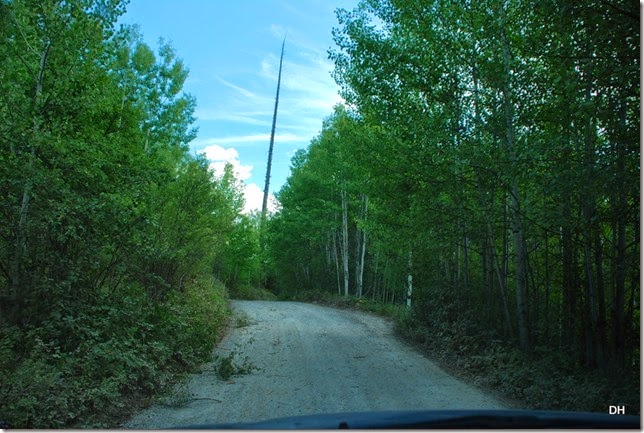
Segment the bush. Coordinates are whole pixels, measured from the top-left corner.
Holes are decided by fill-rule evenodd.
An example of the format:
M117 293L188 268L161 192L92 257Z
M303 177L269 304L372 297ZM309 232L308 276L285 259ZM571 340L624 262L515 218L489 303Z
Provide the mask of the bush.
M551 348L538 347L530 354L524 353L484 329L478 328L472 320L462 316L450 321L433 320L429 322L424 318L412 314L398 323L398 330L406 338L420 345L449 372L495 391L522 408L532 409L606 412L608 404L626 404L631 414L640 412L639 379L638 372L624 372L623 377L611 377L598 371L589 371L575 365L563 354Z
M276 300L277 296L271 292L263 288L256 286L242 285L231 291L230 296L232 299L245 300Z
M145 399L170 383L172 374L190 369L209 355L224 326L228 313L225 287L211 279L200 279L187 286L183 292L175 292L163 303L151 303L144 289L133 285L117 293L104 293L95 305L61 309L51 314L42 326L22 330L17 327L10 327L0 331L0 381L2 388L0 395L0 420L8 422L11 428L101 428L114 426Z
M173 355L187 364L193 364L205 360L210 354L215 342L220 336L230 312L227 303L227 293L224 285L213 279L202 279L194 282L183 291L173 293L166 303L169 313L165 316L166 324L175 343Z

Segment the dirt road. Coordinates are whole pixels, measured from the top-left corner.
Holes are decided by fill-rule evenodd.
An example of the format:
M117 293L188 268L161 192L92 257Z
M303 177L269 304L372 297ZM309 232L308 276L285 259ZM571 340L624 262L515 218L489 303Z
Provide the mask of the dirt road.
M394 337L392 325L382 318L365 313L335 309L297 302L234 301L233 306L240 318L216 350L213 362L206 364L162 404L153 406L138 414L122 427L128 428L151 429L198 424L257 421L280 417L324 413L388 410L504 408L502 404L490 396L450 376L424 357ZM239 374L224 380L215 373L222 361L231 360Z

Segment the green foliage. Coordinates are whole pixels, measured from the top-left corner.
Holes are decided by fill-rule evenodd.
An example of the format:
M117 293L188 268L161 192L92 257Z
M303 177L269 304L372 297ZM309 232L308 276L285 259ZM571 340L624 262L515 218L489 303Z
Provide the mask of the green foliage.
M585 371L582 366L572 364L568 358L560 352L546 347L539 347L531 356L481 331L477 334L471 331L465 332L464 326L454 322L451 327L437 321L430 327L413 315L399 322L399 330L403 336L417 343L444 368L454 375L465 378L506 398L508 403L519 408L600 412L606 412L608 401L626 405L629 414L639 414L639 392L632 382L639 383L639 378L631 374L619 375Z
M192 368L207 359L216 341L222 333L228 314L224 289L222 285L211 280L200 280L186 287L185 296L177 296L151 308L145 290L133 287L121 292L102 296L100 304L70 311L61 317L57 315L44 326L23 331L13 328L0 336L3 393L0 397L0 417L14 427L46 428L61 427L111 427L137 406L142 398L151 396L170 382L172 372Z
M277 296L273 293L263 287L242 285L234 289L230 289L230 295L231 299L248 300L276 300Z
M354 301L354 307L359 310L370 312L383 316L391 318L397 323L403 323L409 312L404 306L378 301L371 300L366 298L356 298Z
M336 107L308 148L294 155L291 175L278 196L282 206L268 226L269 268L280 297L315 300L346 293L394 305L406 303L408 281L412 308L402 323L410 336L428 344L443 357L454 353L453 365L484 370L487 357L512 365L502 378L509 394L570 401L596 383L599 391L586 393L579 405L591 409L612 382L620 388L623 382L608 373L618 370L633 378L639 370L640 322L639 210L639 13L633 2L616 7L597 0L582 3L514 1L443 2L434 0L362 0L354 10L337 10L339 25L333 32L337 48L329 54L335 65L334 77L349 108ZM553 384L551 394L538 385L551 383L546 377L533 379L520 363L517 347L528 360L545 347L546 359L561 359L552 375L559 380L569 374L605 375L609 379L586 382L571 377L572 394ZM508 353L488 354L487 345ZM633 382L627 395L635 395Z
M216 372L218 377L223 380L226 381L235 376L244 375L253 371L256 367L249 363L248 359L244 359L240 366L239 362L235 360L237 355L233 350L229 355L220 357L216 361Z
M513 359L506 362L515 367L515 348L531 359L538 347L563 358L553 376L559 378L572 371L607 375L616 369L631 377L639 370L640 315L639 236L639 13L632 3L616 8L598 0L581 3L515 1L442 2L434 0L362 0L354 10L337 10L339 25L333 32L337 48L329 54L335 65L334 77L349 108L336 107L308 148L294 155L290 179L278 195L283 207L269 225L269 263L284 297L308 299L343 292L347 284L355 295L397 305L406 303L408 283L412 308L405 328L408 334L430 344L440 355L455 354L454 364L467 368L483 365L488 345L500 345ZM550 395L521 367L505 377L511 395L521 384L538 398ZM611 381L621 387L620 380L611 376L591 399L597 402ZM589 385L574 378L579 390L587 390Z
M260 277L262 273L262 255L259 240L261 214L255 213L250 215L239 215L225 243L222 247L222 252L216 266L219 278L226 283L234 297L238 299L251 299L242 296L252 288L260 289ZM238 194L242 196L240 187Z
M226 289L212 278L222 262L228 270L240 266L243 282L255 282L257 269L253 226L239 214L244 205L239 186L229 166L221 177L214 176L205 157L190 154L188 144L195 136L194 122L195 99L182 91L188 72L169 43L162 41L156 51L146 45L136 27L114 28L119 15L123 14L126 1L77 0L45 3L21 0L0 3L0 136L0 309L0 418L16 428L99 427L114 425L144 398L164 386L175 372L190 368L209 355L228 315ZM230 243L241 245L236 252Z
M184 292L174 292L167 302L170 309L167 315L170 336L174 336L177 349L173 352L175 356L183 362L190 364L206 360L211 353L214 340L218 339L229 315L227 303L227 291L222 284L211 278L207 280L200 279L188 286ZM180 350L183 346L191 349L186 352Z
M300 151L292 158L292 174L278 194L281 210L269 221L267 238L270 273L281 295L288 296L302 290L341 292L338 274L341 267L343 217L342 196L346 197L348 223L347 230L347 248L353 250L360 237L362 226L366 221L361 200L364 196L362 186L365 180L360 178L352 156L359 146L368 146L363 142L375 143L368 134L370 130L342 106L336 106L333 114L325 120L321 133L311 141L308 149ZM356 261L350 260L351 273L355 271Z

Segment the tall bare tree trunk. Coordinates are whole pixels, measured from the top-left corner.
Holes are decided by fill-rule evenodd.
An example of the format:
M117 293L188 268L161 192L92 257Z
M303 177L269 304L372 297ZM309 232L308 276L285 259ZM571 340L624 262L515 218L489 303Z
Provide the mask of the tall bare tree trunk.
M265 185L263 193L263 198L261 216L262 225L265 220L267 211L267 205L269 190L274 142L275 132L280 90L282 67L284 48L286 37L285 37L282 44L279 67L277 88L275 100L274 110L268 155L265 181Z

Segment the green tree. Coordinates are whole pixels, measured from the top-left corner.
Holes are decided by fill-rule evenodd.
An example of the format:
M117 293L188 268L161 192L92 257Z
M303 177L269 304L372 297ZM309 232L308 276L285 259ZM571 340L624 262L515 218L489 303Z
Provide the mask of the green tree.
M220 178L214 175L205 157L190 155L188 144L197 132L193 129L195 99L182 91L188 72L170 45L161 40L157 53L143 43L137 28L114 28L118 16L124 12L124 2L81 0L51 2L1 0L0 5L0 52L5 60L0 70L0 243L0 380L3 384L0 417L15 427L45 428L79 426L109 426L104 420L117 419L131 400L158 390L170 372L188 368L209 354L226 316L225 288L214 280L214 271L223 262L228 269L245 265L248 278L255 272L250 259L237 254L230 245L242 235L251 238L254 230L240 214L243 204L240 187L229 166Z
M494 323L499 333L510 336L528 353L534 346L551 345L553 341L590 367L607 365L608 314L613 315L612 346L621 345L618 329L624 329L622 318L638 310L636 304L625 307L623 262L628 255L625 239L637 232L637 213L627 211L637 185L637 149L625 143L636 143L637 43L633 5L596 2L575 6L549 1L535 8L524 2L454 2L362 1L354 11L338 11L340 27L333 32L339 49L330 53L336 64L335 76L345 97L366 123L386 131L387 139L355 153L360 172L375 185L369 192L370 220L374 223L370 237L375 244L387 238L408 243L413 250L414 285L422 287L417 312L429 318L428 311L452 308L434 303L446 286L454 290L448 304L469 306L493 305L474 322ZM619 195L609 186L628 177L633 181ZM552 315L559 316L559 338L552 340ZM620 63L620 72L611 71L610 62ZM400 248L396 255L402 263L405 249ZM553 307L561 301L563 308L561 315ZM633 278L630 294L639 292ZM632 243L631 254L640 250Z

